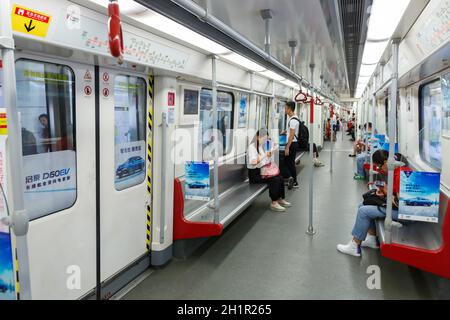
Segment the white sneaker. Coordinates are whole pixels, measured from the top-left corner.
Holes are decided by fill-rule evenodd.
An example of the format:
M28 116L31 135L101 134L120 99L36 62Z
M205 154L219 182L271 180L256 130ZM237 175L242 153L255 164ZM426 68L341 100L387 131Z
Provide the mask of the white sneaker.
M287 210L278 203L274 204L272 204L270 205L270 209L275 212L284 212Z
M325 166L321 161L316 158L315 160L314 158L314 166L317 167L321 167Z
M280 201L279 199L278 204L286 208L287 207L292 207L292 204L283 199L281 200Z
M347 244L346 245L340 244L336 247L338 251L345 254L357 257L361 257L361 247L357 244L356 244L354 240L352 240Z
M377 240L377 236L367 235L366 240L362 242L361 247L374 249L377 250L380 248L378 243Z

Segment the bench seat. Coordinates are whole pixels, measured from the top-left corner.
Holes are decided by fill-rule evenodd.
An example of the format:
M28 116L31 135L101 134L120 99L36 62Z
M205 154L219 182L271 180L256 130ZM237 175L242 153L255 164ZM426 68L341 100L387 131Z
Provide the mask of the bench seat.
M250 184L247 180L224 194L220 196L219 223L225 228L247 208L251 205L254 200L267 189L267 184ZM193 222L207 222L214 223L214 212L213 205L214 201L210 201L198 209L186 216L186 219Z

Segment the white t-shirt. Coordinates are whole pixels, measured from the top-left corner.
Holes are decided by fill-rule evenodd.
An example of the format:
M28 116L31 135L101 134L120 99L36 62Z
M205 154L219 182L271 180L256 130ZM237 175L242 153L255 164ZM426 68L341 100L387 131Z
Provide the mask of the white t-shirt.
M289 117L288 118L287 127L288 125L287 131L286 129L288 138L289 138L290 130L292 129L296 130L293 132L295 132L293 142L298 142L297 138L295 137L299 136L299 130L300 122L297 116L293 115L295 116ZM293 120L293 119L297 119L298 120Z
M247 168L250 169L254 169L261 168L271 162L271 158L268 158L267 155L262 146L259 147L259 153L258 151L255 143L253 143L249 145L248 152L247 157L248 155L247 164ZM256 164L252 164L256 162L257 162L260 155L261 155L262 159L260 163Z

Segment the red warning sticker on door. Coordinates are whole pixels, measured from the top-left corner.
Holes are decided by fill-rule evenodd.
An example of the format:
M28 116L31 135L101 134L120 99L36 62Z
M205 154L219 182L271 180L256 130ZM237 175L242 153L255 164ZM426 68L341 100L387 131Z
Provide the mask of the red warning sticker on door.
M86 85L88 86L85 86L84 90L85 96L91 96L93 91L91 86L90 85Z

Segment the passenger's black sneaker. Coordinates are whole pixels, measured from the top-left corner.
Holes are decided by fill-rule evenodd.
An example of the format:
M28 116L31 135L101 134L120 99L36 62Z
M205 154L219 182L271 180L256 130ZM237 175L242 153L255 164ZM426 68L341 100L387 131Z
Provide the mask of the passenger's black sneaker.
M297 189L301 187L300 186L298 182L296 182L293 184L293 188Z
M288 180L288 189L291 190L293 189L295 183L294 178L290 177Z

